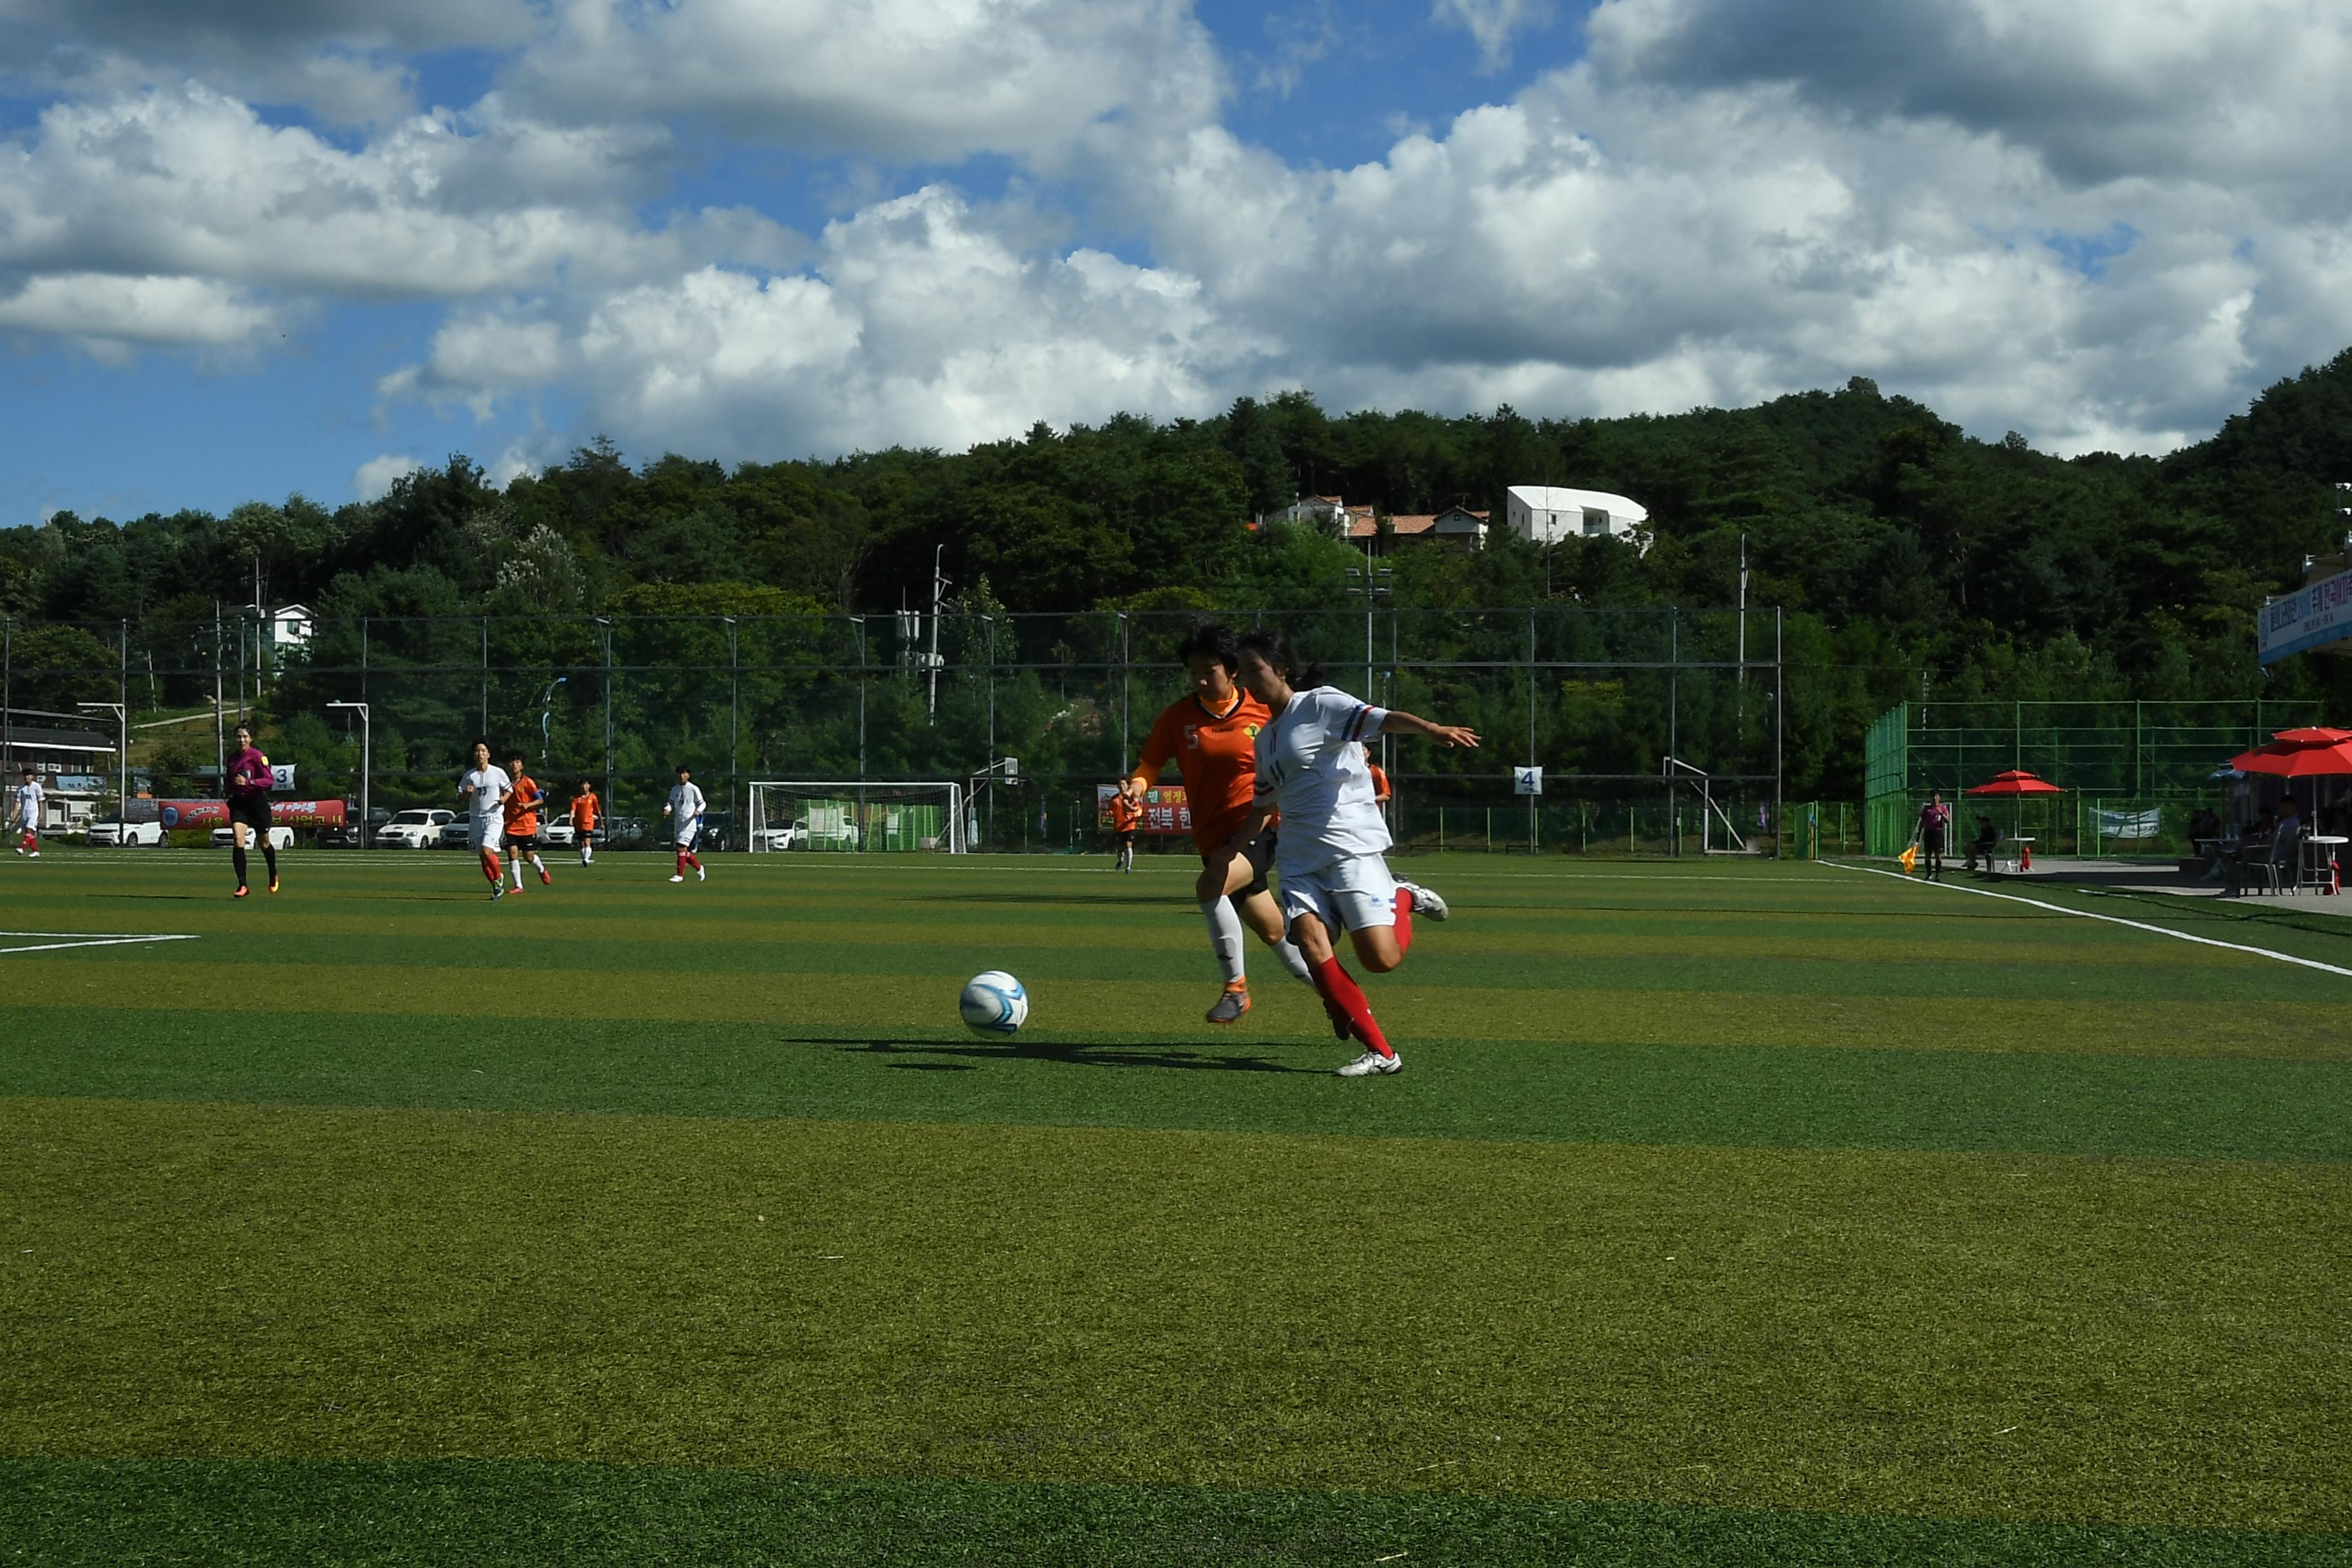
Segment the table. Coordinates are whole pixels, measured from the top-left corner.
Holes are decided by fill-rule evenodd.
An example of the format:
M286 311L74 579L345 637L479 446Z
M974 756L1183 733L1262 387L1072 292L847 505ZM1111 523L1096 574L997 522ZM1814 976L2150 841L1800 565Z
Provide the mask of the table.
M2031 848L2036 839L2031 836L2012 835L2001 840L2003 847L2014 846L2016 850L2008 857L2013 869L2021 873L2031 868Z
M2331 894L2336 891L2336 862L2337 849L2352 840L2341 836L2307 835L2303 837L2299 852L2296 882L2298 889L2307 883Z

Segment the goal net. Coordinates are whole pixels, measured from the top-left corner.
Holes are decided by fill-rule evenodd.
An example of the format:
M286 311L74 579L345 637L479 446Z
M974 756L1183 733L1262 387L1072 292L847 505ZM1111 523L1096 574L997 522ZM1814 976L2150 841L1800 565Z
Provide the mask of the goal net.
M754 852L864 853L898 852L964 853L968 847L964 786L953 782L754 781L750 785L748 847Z

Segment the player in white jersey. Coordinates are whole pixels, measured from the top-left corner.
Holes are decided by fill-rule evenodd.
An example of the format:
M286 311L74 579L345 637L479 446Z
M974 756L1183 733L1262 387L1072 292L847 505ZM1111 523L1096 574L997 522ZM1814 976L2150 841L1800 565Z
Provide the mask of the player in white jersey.
M38 833L45 794L32 768L28 767L23 770L21 781L10 791L10 811L12 822L22 833L16 851L20 857L39 858Z
M1338 1069L1340 1076L1360 1077L1401 1071L1402 1058L1386 1040L1360 988L1339 963L1334 945L1338 931L1347 931L1360 962L1375 973L1397 969L1412 942L1414 912L1443 921L1449 911L1434 892L1393 878L1382 858L1391 841L1375 799L1363 744L1385 732L1420 736L1447 746L1477 747L1479 738L1466 728L1438 725L1407 713L1373 707L1299 671L1284 637L1257 631L1241 638L1240 681L1274 716L1255 739L1256 791L1250 814L1223 853L1238 854L1278 811L1281 822L1275 859L1290 939L1304 955L1338 1033L1365 1046L1363 1054Z
M693 851L707 805L706 798L691 779L690 769L681 764L677 770L677 780L664 808L664 816L673 820L673 840L677 853L676 873L668 879L673 883L684 882L686 870L691 866L698 881L705 879L704 867Z
M469 809L469 846L479 855L484 874L490 884L492 900L504 897L505 890L499 852L503 845L504 806L513 788L510 775L490 762L490 751L486 742L477 742L472 752L473 768L461 777L458 794Z

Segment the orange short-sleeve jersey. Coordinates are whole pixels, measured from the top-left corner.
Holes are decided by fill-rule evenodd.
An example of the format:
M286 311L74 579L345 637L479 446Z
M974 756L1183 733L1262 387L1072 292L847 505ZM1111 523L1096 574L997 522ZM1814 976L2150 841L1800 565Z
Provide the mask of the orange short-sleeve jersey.
M509 833L528 837L538 833L540 812L545 796L534 780L524 774L518 774L512 782L512 788L505 806L505 826Z
M1113 830L1123 833L1133 831L1139 826L1142 816L1141 804L1122 795L1113 796L1110 805L1109 813Z
M599 818L599 799L593 791L585 791L573 798L570 804L569 814L570 821L576 831L583 832L593 831Z
M1205 853L1222 846L1241 825L1249 811L1255 793L1256 736L1271 719L1267 708L1244 691L1237 691L1231 706L1222 712L1213 710L1195 693L1167 706L1157 719L1134 773L1155 782L1171 760L1176 763L1185 787L1196 845Z

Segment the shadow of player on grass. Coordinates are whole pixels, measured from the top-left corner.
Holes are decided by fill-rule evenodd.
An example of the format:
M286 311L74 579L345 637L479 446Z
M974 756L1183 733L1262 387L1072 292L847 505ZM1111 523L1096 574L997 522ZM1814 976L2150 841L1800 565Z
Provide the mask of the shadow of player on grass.
M1261 1056L1243 1056L1169 1047L1124 1047L1093 1044L1042 1043L968 1044L906 1039L865 1041L793 1040L793 1044L830 1045L845 1053L959 1058L972 1061L1043 1060L1084 1067L1282 1073L1310 1073L1324 1076L1319 1069L1276 1062ZM948 1063L892 1062L890 1066L940 1068Z

